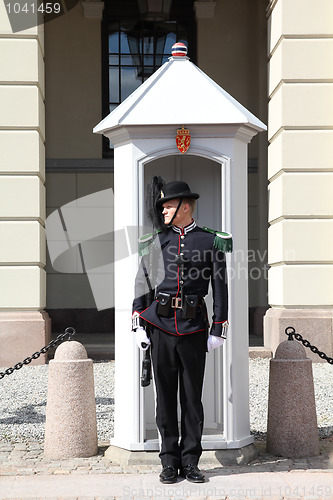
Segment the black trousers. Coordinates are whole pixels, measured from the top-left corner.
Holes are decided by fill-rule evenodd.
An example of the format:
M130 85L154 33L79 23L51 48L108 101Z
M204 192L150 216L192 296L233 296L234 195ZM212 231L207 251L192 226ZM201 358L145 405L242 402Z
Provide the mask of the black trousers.
M159 330L155 329L151 335L151 351L156 391L156 422L162 441L160 455L162 466L169 465L180 467L192 464L197 465L202 452L201 441L203 426L203 408L201 400L206 356L206 334L202 332L179 336L175 336ZM179 443L179 434L177 412L177 399L178 385L181 413L181 438Z

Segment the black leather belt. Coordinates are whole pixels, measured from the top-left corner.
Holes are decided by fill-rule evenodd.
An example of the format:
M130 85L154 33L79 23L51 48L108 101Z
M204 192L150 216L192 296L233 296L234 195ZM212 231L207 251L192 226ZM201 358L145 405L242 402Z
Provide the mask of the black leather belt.
M169 294L161 292L159 292L156 297L156 300L163 303L165 301L171 300L171 307L175 309L181 309L182 307L182 298L179 296L173 296ZM197 297L196 295L196 300L190 295L185 295L185 299L188 298L192 306L195 306L202 305L203 299L202 297Z
M202 297L197 297L196 301L193 297L193 300L190 295L185 295L185 300L188 300L189 303L192 307L202 305L203 299ZM175 309L181 309L183 306L181 297L178 297L174 296L176 297L171 297L171 307Z
M157 312L158 315L166 317L170 317L171 311L174 309L181 309L183 313L183 318L194 318L196 314L196 307L202 305L204 301L203 298L193 294L185 294L183 299L179 296L172 296L171 294L163 292L158 292L156 299L158 303Z

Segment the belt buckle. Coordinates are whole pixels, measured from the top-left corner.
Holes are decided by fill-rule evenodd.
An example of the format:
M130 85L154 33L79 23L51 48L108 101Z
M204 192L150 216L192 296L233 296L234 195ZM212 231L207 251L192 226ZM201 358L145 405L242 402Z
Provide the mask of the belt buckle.
M181 301L181 297L172 297L171 303L171 307L173 308L177 308L177 309L182 307Z

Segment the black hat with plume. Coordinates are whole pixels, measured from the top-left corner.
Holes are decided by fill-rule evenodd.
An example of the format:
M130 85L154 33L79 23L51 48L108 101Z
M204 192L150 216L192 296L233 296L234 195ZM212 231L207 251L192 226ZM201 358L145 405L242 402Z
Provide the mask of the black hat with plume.
M197 199L201 196L197 193L192 193L187 183L182 181L173 181L164 185L161 192L160 197L156 202L157 206L159 207L163 205L163 203L172 199L179 199L190 198Z
M146 208L147 214L151 221L155 230L166 231L168 227L170 227L177 214L183 199L188 198L198 199L201 196L197 193L192 193L187 183L182 181L173 181L166 184L161 176L154 176L150 181L147 186ZM177 207L172 219L168 225L164 224L164 219L161 208L164 203L173 199L179 199L178 207Z

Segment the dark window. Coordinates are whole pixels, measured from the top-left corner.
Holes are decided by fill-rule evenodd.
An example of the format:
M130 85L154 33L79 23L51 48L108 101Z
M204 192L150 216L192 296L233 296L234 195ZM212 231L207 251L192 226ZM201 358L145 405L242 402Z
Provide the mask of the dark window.
M112 2L112 7L106 4L103 23L103 118L111 112L161 66L166 62L171 55L171 47L175 42L184 42L189 48L188 56L195 62L195 25L192 0L183 3L181 11L171 8L169 19L156 21L140 19L140 14L136 2L128 1L126 16L124 11L124 4L119 7L119 15L117 16L116 2ZM108 140L103 138L103 157L112 156L113 152Z

